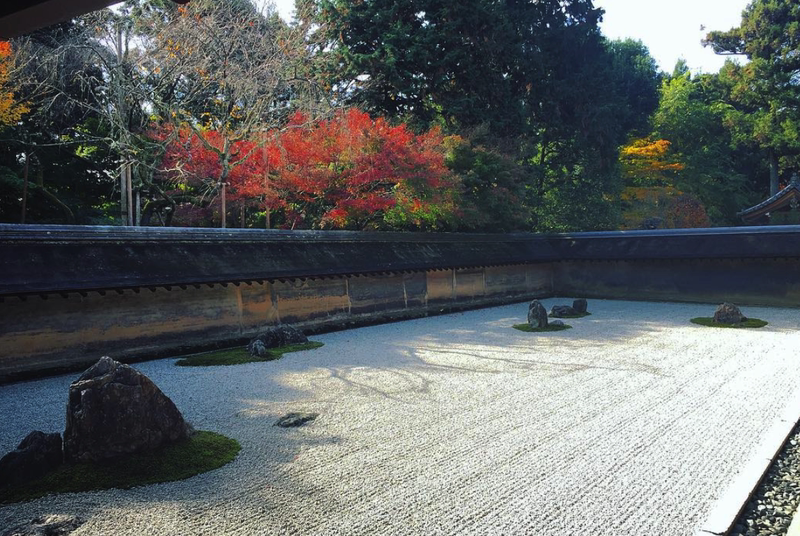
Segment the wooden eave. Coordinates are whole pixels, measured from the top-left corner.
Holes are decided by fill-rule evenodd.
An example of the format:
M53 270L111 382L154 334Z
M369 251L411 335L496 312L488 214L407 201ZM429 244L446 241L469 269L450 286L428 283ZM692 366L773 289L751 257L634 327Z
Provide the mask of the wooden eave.
M800 184L794 181L774 195L762 202L749 208L742 210L737 214L747 223L755 222L771 213L790 205L794 201L800 204Z

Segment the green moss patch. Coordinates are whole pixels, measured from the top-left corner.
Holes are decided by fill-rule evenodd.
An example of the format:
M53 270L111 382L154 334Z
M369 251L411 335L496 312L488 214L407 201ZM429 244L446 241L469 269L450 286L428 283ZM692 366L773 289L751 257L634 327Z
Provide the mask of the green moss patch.
M100 463L65 464L51 473L24 485L0 490L0 504L30 500L53 493L75 492L116 488L123 489L150 484L180 480L218 468L232 461L237 455L241 448L237 441L217 433L199 430L188 439L168 446L158 451L133 455Z
M698 317L690 319L692 323L704 326L724 328L760 328L768 325L768 322L763 320L752 318L747 319L741 323L737 324L718 323L713 321L713 318L709 317Z
M322 342L308 341L310 342L285 346L268 350L270 355L263 357L256 357L249 354L246 347L227 349L190 356L176 361L175 365L182 366L203 366L234 365L252 362L269 361L279 359L283 354L293 352L315 349L324 346Z
M549 324L545 327L536 328L532 328L529 324L526 323L522 324L518 324L513 326L513 328L519 330L519 331L537 333L544 332L553 332L562 331L573 327L567 324L561 325L555 325Z
M571 319L582 318L588 316L589 316L593 313L588 312L585 312L581 313L577 313L573 315L564 315L559 317L555 317L551 314L547 315L551 318L564 318Z

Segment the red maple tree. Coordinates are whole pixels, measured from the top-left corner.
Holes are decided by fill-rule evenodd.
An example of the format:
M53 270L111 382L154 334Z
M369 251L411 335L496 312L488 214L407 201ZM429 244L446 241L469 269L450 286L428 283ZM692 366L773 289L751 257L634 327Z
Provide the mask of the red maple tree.
M348 109L336 114L333 118L312 123L301 113L296 114L285 129L268 144L267 158L256 156L262 166L268 166L270 171L247 175L237 187L240 194L248 197L267 196L283 211L285 226L349 229L428 229L445 228L452 225L457 213L458 178L445 167L445 139L438 128L417 136L404 125L392 126L384 118L372 119L368 114L356 109Z
M227 172L228 198L231 208L254 207L274 213L280 226L293 228L379 229L440 229L453 227L458 213L459 180L445 165L447 143L438 128L417 136L404 125L393 126L383 118L373 119L361 110L349 109L336 114L330 119L314 122L302 113L295 114L285 128L258 134L254 139L239 141L229 149L237 164ZM214 208L222 163L219 157L226 138L213 131L205 131L201 140L192 129L167 126L153 130L153 138L170 140L162 164L162 176L170 183L173 194L192 192L197 206Z

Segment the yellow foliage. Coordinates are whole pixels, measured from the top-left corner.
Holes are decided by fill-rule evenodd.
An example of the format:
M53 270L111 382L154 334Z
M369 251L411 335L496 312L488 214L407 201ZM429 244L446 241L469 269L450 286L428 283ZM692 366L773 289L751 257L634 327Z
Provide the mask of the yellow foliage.
M647 138L633 140L631 144L625 147L621 151L621 155L624 157L628 156L633 157L644 157L653 158L664 157L668 151L672 143L667 140L661 139L654 142Z
M646 184L667 186L673 184L673 174L683 170L685 166L670 154L671 143L664 139L654 141L648 138L635 139L620 150L620 161L624 175L629 183Z

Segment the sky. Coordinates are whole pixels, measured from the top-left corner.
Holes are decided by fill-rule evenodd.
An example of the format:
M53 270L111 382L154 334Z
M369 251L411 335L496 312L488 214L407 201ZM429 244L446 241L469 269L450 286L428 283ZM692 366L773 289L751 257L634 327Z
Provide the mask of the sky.
M671 72L679 58L684 58L693 72L717 72L727 57L717 56L709 49L703 48L700 42L709 30L727 30L740 24L742 11L751 0L595 0L594 5L606 11L601 27L604 34L611 39L632 38L640 40L647 46L662 70ZM294 0L273 0L279 12L287 21L291 18L294 8Z
M750 0L595 0L594 5L606 11L601 27L604 34L611 39L632 38L641 40L648 48L662 70L671 72L679 59L684 58L693 72L717 72L728 57L715 55L711 49L702 47L700 42L710 30L727 30L740 25L742 12Z

